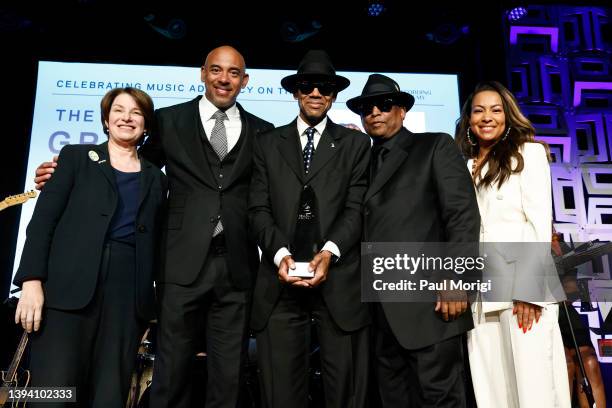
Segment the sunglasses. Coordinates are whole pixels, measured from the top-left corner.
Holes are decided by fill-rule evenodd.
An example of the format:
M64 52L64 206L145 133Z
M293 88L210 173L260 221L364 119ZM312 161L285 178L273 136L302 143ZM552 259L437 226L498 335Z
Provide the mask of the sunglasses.
M330 96L334 93L336 88L336 84L332 82L318 82L303 81L296 83L296 88L303 94L307 95L313 92L314 89L317 88L320 94L324 96Z
M394 106L399 104L391 98L385 98L383 99L378 99L368 100L361 103L356 109L361 116L365 116L370 115L375 105L381 112L390 112Z

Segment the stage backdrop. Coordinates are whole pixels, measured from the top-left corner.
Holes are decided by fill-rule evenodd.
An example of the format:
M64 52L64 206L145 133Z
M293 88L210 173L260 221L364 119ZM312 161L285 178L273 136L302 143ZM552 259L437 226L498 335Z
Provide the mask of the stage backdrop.
M528 13L518 20L505 19L505 39L508 82L511 90L517 97L523 110L536 128L537 138L549 144L553 158L551 166L554 219L554 227L563 235L566 242L585 242L591 240L612 241L612 40L610 36L610 21L612 9L608 7L589 7L531 5L524 10ZM612 395L612 270L612 253L579 266L576 278L581 297L591 301L573 302L584 324L589 327L589 335L602 367L608 401Z
M103 95L112 88L130 86L144 90L153 98L156 108L182 103L204 93L204 86L200 79L200 68L186 67L72 63L41 61L39 65L38 78L26 180L24 190L34 189L33 178L35 169L42 161L48 161L66 144L101 143L107 139L102 131L99 104ZM417 101L406 117L405 125L412 131L441 131L454 134L454 124L459 115L459 101L457 75L389 73L399 84L402 90L411 93ZM281 88L280 79L296 71L251 69L249 83L238 98L239 103L249 111L279 126L291 122L298 114L298 105L291 94ZM359 95L370 73L360 72L337 72L350 79L351 85L338 96L329 115L336 123L354 125L362 129L360 118L346 108L346 100ZM26 228L34 208L35 200L29 200L22 208L13 272L17 269L26 235Z

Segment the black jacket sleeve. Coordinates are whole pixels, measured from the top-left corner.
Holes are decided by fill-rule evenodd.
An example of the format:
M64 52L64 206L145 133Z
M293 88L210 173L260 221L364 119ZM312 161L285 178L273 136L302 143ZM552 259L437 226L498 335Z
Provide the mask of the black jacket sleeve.
M14 279L14 284L20 286L24 281L38 279L45 281L47 277L47 266L51 243L56 226L62 215L67 205L78 169L78 146L67 145L60 152L57 166L52 178L46 184L37 201L33 215L26 231L26 240L21 258L20 266Z

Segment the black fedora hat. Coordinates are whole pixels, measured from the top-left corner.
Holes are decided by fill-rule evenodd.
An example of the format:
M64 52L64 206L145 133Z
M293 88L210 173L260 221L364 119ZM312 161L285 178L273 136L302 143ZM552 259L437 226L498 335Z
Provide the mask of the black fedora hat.
M333 83L336 93L341 91L348 87L350 82L347 78L337 75L329 56L324 50L309 50L298 65L297 73L286 77L281 80L282 87L289 92L294 93L296 90L296 83L300 80L306 80L325 81Z
M407 111L411 109L415 101L414 97L410 94L402 91L396 81L382 74L371 74L368 79L364 87L360 96L349 99L346 103L349 109L357 114L361 114L360 109L361 106L366 100L384 97L392 98L399 106L405 107Z

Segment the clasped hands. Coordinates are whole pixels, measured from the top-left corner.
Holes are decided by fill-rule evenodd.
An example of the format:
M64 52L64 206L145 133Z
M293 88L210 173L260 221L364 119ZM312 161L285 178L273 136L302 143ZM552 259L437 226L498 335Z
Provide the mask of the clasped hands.
M522 329L523 333L525 333L533 327L534 319L537 324L542 314L542 307L534 304L522 301L515 300L513 308L513 314L517 316L517 321L519 329Z
M286 255L279 264L278 275L279 280L283 283L298 287L310 288L314 288L318 286L326 280L332 256L331 251L323 250L315 255L309 263L308 268L309 271L314 271L314 276L309 279L293 276L289 276L289 269L295 269L296 267L291 255Z
M444 290L438 292L436 305L434 311L440 314L443 320L448 322L456 319L467 310L468 306L467 295L465 291L459 290Z

